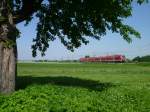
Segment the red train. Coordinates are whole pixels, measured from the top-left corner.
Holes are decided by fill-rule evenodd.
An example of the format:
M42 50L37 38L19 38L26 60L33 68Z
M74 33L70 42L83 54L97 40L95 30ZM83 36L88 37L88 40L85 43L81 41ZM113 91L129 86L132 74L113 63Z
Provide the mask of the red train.
M107 56L92 57L88 57L82 58L79 59L81 63L82 62L125 62L126 60L125 56L123 55L109 55Z

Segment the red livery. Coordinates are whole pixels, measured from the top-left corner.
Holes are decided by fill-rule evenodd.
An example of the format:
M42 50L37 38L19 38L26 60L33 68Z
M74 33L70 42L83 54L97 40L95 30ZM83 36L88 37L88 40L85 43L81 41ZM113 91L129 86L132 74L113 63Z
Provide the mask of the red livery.
M80 62L125 62L126 60L125 56L123 55L107 55L109 56L104 56L94 57L80 58Z

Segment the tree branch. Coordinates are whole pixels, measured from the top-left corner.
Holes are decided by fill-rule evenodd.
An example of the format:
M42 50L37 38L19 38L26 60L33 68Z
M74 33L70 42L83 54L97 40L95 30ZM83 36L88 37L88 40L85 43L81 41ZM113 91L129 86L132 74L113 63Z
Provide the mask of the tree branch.
M22 6L21 10L20 10L16 12L15 11L13 15L14 23L17 24L26 20L32 16L40 7L43 0L22 0Z

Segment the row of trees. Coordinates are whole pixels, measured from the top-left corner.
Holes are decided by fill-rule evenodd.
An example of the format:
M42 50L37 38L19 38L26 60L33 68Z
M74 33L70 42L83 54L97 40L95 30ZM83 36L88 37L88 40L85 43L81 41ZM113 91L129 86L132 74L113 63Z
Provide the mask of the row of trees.
M146 55L148 56L140 56L142 57L138 56L136 57L131 61L136 62L150 62L150 55Z

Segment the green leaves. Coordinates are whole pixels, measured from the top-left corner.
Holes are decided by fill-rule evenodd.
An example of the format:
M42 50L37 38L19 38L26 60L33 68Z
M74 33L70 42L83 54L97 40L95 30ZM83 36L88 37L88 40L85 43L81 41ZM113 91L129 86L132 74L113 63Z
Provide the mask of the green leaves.
M53 41L57 38L59 38L62 44L67 47L68 50L74 51L74 49L79 47L83 44L82 43L86 44L89 42L86 37L87 36L92 37L98 40L103 36L107 34L107 30L110 30L115 33L120 33L120 34L127 42L131 42L132 40L131 36L132 37L140 37L140 33L130 26L127 25L123 23L123 19L128 17L132 15L132 7L131 5L132 1L130 0L112 0L114 1L106 0L95 0L94 2L91 0L73 0L69 1L63 0L51 0L53 1L48 1L45 3L41 4L41 7L37 13L36 12L36 17L39 18L39 22L37 26L37 35L35 39L33 40L34 44L32 47L33 51L33 56L36 56L36 52L37 50L41 51L41 52L43 56L45 52L49 46L49 42ZM137 2L140 4L144 2L144 0L138 0Z
M40 51L42 56L44 56L46 51L49 46L50 42L54 41L57 37L68 50L75 51L73 50L79 47L83 44L88 44L89 42L88 38L86 37L91 37L95 39L100 40L102 36L106 35L108 30L112 31L114 33L119 33L127 42L131 42L132 41L132 37L140 37L140 33L130 26L125 24L124 24L123 20L132 15L132 2L136 2L135 1L131 0L93 0L79 0L44 0L46 1L40 0L33 1L25 0L10 0L12 1L7 1L9 5L8 9L11 9L12 13L14 16L14 22L17 23L22 21L26 21L26 25L28 25L31 20L33 19L33 15L35 14L39 21L37 25L37 33L36 38L33 39L32 52L32 53L34 57L37 55L37 51ZM139 4L141 4L149 1L147 0L138 0L136 1ZM4 23L4 18L0 18L0 22Z
M119 31L121 36L123 37L123 39L130 43L131 41L132 43L132 39L130 35L133 35L138 38L141 38L140 33L136 31L136 30L131 27L127 25L122 25L119 30L121 31Z
M136 2L140 4L140 5L145 2L148 3L150 1L148 0L139 0Z
M10 3L13 4L13 14L16 16L15 22L21 21L25 20L27 25L33 18L34 13L35 14L39 21L37 25L37 33L36 38L33 39L34 44L32 46L33 53L34 58L38 49L40 51L42 56L45 55L45 52L49 46L49 42L54 41L57 37L65 47L69 50L74 51L74 49L79 47L83 44L88 44L89 42L86 37L91 37L95 39L100 40L101 37L107 34L108 29L109 30L115 33L119 33L127 42L131 42L132 41L132 37L140 37L140 35L135 29L128 25L124 24L123 20L132 15L132 2L136 2L132 0L93 0L79 0L38 0L34 1L24 0L11 0ZM137 0L135 1L139 4L145 3L143 2L148 2L148 0ZM16 17L21 17L21 18L22 19L18 20L16 19L20 19Z

